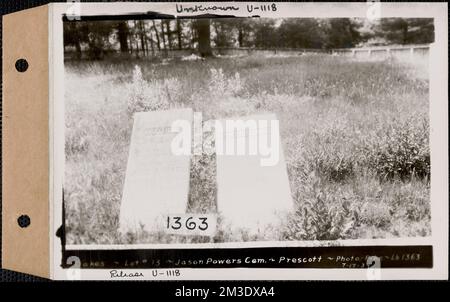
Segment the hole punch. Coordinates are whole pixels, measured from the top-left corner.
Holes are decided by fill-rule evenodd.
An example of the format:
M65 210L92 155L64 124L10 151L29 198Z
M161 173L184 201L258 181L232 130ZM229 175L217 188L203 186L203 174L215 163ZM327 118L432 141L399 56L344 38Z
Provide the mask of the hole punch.
M18 224L21 228L25 228L29 226L31 222L30 217L27 215L21 215L17 220Z
M15 67L18 72L24 72L28 69L29 65L27 61L28 60L22 59L18 59L15 64Z

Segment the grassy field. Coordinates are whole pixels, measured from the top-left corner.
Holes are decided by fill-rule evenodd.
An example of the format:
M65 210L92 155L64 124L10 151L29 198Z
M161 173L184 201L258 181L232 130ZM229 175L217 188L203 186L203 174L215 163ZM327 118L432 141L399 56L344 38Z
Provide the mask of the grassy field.
M296 57L271 57L215 58L204 61L132 61L66 62L65 88L66 120L66 149L65 196L67 220L67 243L82 244L193 242L211 242L261 240L322 240L424 236L430 235L430 171L428 97L428 80L413 68L390 62L355 62L345 58L326 55L307 55ZM122 235L118 233L118 217L127 159L132 123L132 114L137 111L187 107L203 113L204 120L244 115L262 112L274 112L278 116L292 194L296 208L283 227L267 237L249 237L245 233L231 234L220 228L215 238L187 237L140 233ZM189 208L193 212L216 211L216 193L214 157L193 156Z

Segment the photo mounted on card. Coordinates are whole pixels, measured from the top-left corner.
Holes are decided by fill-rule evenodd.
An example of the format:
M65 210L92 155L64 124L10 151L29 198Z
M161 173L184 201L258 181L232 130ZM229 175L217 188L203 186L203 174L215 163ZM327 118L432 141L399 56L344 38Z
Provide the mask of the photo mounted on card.
M79 3L50 5L50 180L51 200L50 245L52 279L158 280L163 279L435 279L447 275L448 200L447 191L447 125L447 19L440 4L364 3L178 3Z
M80 12L79 21L63 16L64 84L64 143L63 196L64 206L62 268L72 268L72 257L78 257L82 276L85 269L107 270L103 277L126 276L138 269L231 268L354 269L382 268L433 268L432 223L430 189L430 49L435 42L435 23L433 18L386 17L371 18L366 16L344 17L322 16L323 9L314 10L318 16L284 15L281 4L180 4L168 5L169 10L129 11L119 5L112 15L90 10ZM302 5L287 4L294 12L301 13Z

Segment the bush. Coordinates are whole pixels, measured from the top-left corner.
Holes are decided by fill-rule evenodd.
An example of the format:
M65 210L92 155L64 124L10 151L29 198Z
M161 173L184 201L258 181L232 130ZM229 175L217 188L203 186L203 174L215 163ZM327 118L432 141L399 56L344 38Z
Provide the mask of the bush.
M353 134L353 130L348 126L346 122L333 121L326 125L325 124L308 134L308 138L305 138L303 147L304 160L303 168L309 172L316 172L323 178L328 180L337 182L344 181L354 176L356 172L357 160L354 151L354 145L358 143Z
M349 210L343 205L341 196L325 185L324 181L313 172L304 183L300 193L297 197L297 210L290 218L286 224L285 237L290 240L335 240L343 237L353 225L353 221Z
M367 171L376 175L382 180L389 181L396 179L406 180L415 177L421 179L428 179L430 174L429 125L428 118L423 114L413 114L406 117L389 119L385 118L373 122L367 127L363 128L353 125L342 116L343 122L331 121L329 125L323 124L309 133L307 137L302 139L301 144L298 148L303 156L298 156L296 165L301 167L309 172L315 171L322 177L328 180L338 182L349 180Z
M234 96L238 94L242 89L243 83L238 72L235 72L234 76L226 76L221 68L217 69L212 67L210 70L210 81L208 86L210 93L214 96Z
M392 184L393 188L392 190L391 199L389 200L394 218L401 219L411 222L429 221L431 217L429 199L429 191L428 182L412 179L412 181L407 183L396 183Z
M428 178L430 174L429 126L428 118L421 115L415 115L403 120L395 120L387 125L383 125L372 135L367 136L363 144L362 154L368 166L375 171L383 179L393 179L397 177L403 179L414 177L424 178Z
M129 92L128 99L128 113L131 115L136 112L149 111L164 110L169 108L172 102L173 105L172 94L181 94L180 88L176 79L166 79L163 81L153 79L148 83L143 77L141 69L137 64L133 72L132 82L127 87Z

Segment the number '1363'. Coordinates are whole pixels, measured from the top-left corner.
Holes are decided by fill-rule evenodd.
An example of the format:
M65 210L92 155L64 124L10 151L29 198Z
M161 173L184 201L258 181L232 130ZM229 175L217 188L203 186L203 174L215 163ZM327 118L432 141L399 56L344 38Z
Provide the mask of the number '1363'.
M167 229L178 230L196 230L205 231L209 228L208 221L208 217L204 217L198 216L199 217L187 216L184 217L180 216L168 216L167 219L167 223L166 225Z

